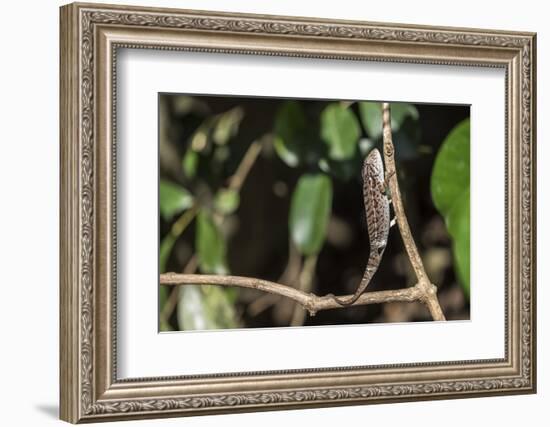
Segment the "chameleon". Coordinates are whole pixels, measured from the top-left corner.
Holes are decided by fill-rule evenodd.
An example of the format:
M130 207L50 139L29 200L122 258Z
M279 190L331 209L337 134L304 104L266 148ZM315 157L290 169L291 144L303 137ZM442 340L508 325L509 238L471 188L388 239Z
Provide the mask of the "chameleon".
M370 253L364 273L358 288L352 296L345 298L340 298L330 294L336 302L341 305L350 305L354 303L366 289L370 281L377 270L387 244L389 230L393 223L390 219L390 199L385 193L388 177L384 177L384 170L381 155L378 149L372 149L364 161L362 170L363 190L363 197L366 216L368 233L370 242Z

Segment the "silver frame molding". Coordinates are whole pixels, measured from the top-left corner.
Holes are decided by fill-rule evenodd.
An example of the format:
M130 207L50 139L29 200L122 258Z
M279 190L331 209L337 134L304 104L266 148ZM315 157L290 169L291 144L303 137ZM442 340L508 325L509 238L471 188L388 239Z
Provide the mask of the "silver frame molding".
M536 392L535 280L536 276L535 96L536 34L529 33L328 20L90 4L73 4L61 7L60 122L61 151L60 284L60 418L73 423L82 422L343 405L482 396ZM166 378L116 379L116 140L116 48L157 49L352 60L500 67L506 71L506 89L502 91L506 101L506 230L506 284L505 355L504 359L264 372Z

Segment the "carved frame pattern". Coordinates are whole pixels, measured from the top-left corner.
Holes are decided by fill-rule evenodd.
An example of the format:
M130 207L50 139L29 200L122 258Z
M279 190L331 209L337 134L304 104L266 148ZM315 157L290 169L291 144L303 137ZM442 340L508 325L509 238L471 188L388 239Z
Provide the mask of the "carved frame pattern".
M307 19L79 4L71 4L61 9L61 125L62 167L61 230L61 418L71 422L237 411L273 408L299 407L483 395L499 393L526 393L535 391L535 136L534 98L535 94L535 34L477 30L347 22L334 22ZM395 366L389 382L345 386L317 386L304 382L304 387L287 390L278 389L246 392L217 392L215 382L210 394L195 394L167 397L147 394L149 389L138 395L110 394L112 389L124 388L125 383L116 381L116 362L112 360L105 387L100 387L96 371L104 369L99 361L116 353L116 349L106 349L98 344L97 317L105 313L99 309L96 295L101 285L95 276L97 265L98 217L102 222L109 219L98 216L97 156L98 61L96 44L101 28L122 27L131 34L134 29L147 30L214 33L231 39L235 34L289 38L295 41L320 39L349 42L391 42L410 50L412 54L356 56L344 50L341 55L328 48L327 53L285 49L202 47L183 48L172 44L143 44L133 41L118 45L162 49L184 49L201 51L359 60L387 60L413 63L464 64L479 66L505 66L512 89L519 94L512 105L507 105L507 137L520 156L517 173L512 172L507 185L518 189L513 198L519 202L519 212L512 211L512 220L519 231L518 250L507 257L519 270L519 286L508 288L508 298L517 299L517 304L508 303L507 320L517 335L517 353L507 351L505 360L491 362L489 369L514 365L513 374L464 374L450 380L411 381L406 371L401 379L399 371L416 365ZM427 368L447 365L451 379L456 368L468 369L468 363L429 363ZM509 56L492 55L473 57L466 55L472 47ZM185 379L155 379L168 389L171 382L184 384ZM423 54L422 49L434 49L435 54ZM117 125L113 109L111 126ZM116 46L114 42L112 53L116 60ZM514 128L514 113L519 121ZM506 234L507 243L514 237ZM415 45L420 53L415 57Z

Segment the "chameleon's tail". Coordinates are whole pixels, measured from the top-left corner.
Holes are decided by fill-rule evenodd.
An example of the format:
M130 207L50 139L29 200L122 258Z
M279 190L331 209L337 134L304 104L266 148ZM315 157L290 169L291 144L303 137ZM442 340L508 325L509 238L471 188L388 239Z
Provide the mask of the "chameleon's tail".
M339 305L344 306L348 306L356 302L362 293L361 291L361 293L357 293L349 297L345 298L337 297L333 295L332 296L333 300L337 302Z
M337 297L333 295L330 295L339 305L344 306L348 306L352 304L357 301L359 297L363 294L371 280L378 267L380 255L376 251L372 251L373 255L369 260L365 269L361 282L358 287L355 293L348 297Z
M340 297L332 296L334 301L336 301L339 305L343 306L347 306L351 305L358 300L358 299L365 291L372 276L368 277L365 275L362 280L361 284L354 294L348 297Z

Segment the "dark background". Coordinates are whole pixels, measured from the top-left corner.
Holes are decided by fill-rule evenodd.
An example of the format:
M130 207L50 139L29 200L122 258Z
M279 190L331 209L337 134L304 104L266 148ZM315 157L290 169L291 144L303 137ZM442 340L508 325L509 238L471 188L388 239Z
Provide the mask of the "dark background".
M277 99L209 96L193 97L164 93L159 99L161 115L160 168L162 178L179 184L194 194L199 194L206 205L214 190L225 184L238 165L251 142L273 131L275 117L285 100ZM434 159L439 147L452 128L469 115L469 106L414 104L418 113L417 120L409 120L402 135L394 135L399 182L409 223L431 280L438 285L441 305L448 320L469 318L469 302L458 281L454 270L450 239L444 221L435 208L430 194L430 180ZM317 168L314 163L291 168L281 160L270 143L266 143L254 164L240 192L239 208L224 220L223 232L227 242L227 261L231 274L265 279L286 284L284 273L290 261L300 257L290 248L288 219L292 192L300 176ZM318 295L353 293L359 283L369 255L369 244L366 226L359 169L346 179L331 175L333 187L332 212L328 227L326 240L319 254L312 291ZM181 170L181 163L196 131L209 118L226 112L238 106L244 113L236 134L227 145L231 148L223 161L216 160L215 149L199 157L197 176L189 180ZM314 317L304 316L304 325L316 325L431 320L429 314L421 304L391 303L322 311ZM239 289L231 292L239 327L268 327L289 325L295 306L290 300L265 295L253 290ZM402 288L414 284L415 280L397 226L391 229L388 245L379 268L367 291ZM166 271L182 272L195 252L196 227L191 224L177 240L166 264ZM329 101L299 100L312 129L319 128L319 114ZM178 329L177 308L166 319L171 329ZM170 231L171 222L160 219L160 239ZM365 128L361 126L362 138L369 138ZM357 104L349 106L359 117ZM369 141L379 147L380 141Z

